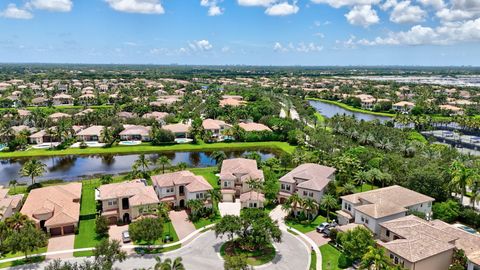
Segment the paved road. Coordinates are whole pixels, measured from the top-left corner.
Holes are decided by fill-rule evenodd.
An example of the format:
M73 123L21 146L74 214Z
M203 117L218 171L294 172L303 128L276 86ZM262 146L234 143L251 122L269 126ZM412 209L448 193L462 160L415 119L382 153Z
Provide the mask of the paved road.
M224 240L215 238L214 231L209 231L204 233L185 247L165 254L160 257L165 258L171 258L182 257L186 269L204 270L223 269L223 261L218 254L220 247ZM298 239L292 235L285 232L283 235L283 242L275 245L277 251L277 255L271 263L259 268L264 269L281 270L300 269L298 270L308 269L309 265L309 253L307 247ZM142 257L137 255L132 255L124 262L114 265L119 269L136 269L153 267L155 263L154 257L146 255ZM24 269L42 269L47 265L47 261L43 263L25 266L21 266L10 268L15 270ZM84 259L68 259L72 262L80 262Z

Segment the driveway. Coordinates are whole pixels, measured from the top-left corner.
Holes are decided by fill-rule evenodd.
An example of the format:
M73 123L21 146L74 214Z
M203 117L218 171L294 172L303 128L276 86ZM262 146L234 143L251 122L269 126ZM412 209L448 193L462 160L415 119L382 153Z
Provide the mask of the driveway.
M116 226L118 225L111 225L109 228L109 238L112 240L118 240L123 246L122 236L122 232L124 231L128 231L128 225Z
M204 270L223 269L223 260L218 254L222 244L226 239L216 238L214 232L210 230L202 234L186 246L176 250L159 255L162 259L171 258L182 257L184 265L186 269ZM282 237L282 242L274 245L277 250L277 254L272 262L261 267L261 269L274 270L291 270L289 269L307 270L309 266L310 253L306 246L301 241L291 234L284 233ZM155 265L155 256L149 255L140 256L138 255L131 255L124 262L114 264L117 269L131 269L150 268ZM44 269L48 262L42 263L23 266L13 267L10 269ZM74 258L67 260L71 262L82 262L86 258Z
M189 221L188 216L188 215L185 210L180 210L182 211L170 211L169 213L169 217L177 234L177 235L181 241L183 239L196 230L192 222Z
M330 240L330 238L324 236L324 234L316 232L316 230L312 231L304 234L307 236L315 242L317 246L321 246L328 243Z
M59 236L55 237L51 237L48 242L48 245L47 252L50 252L66 250L70 250L74 248L74 244L75 234L71 234L69 235ZM74 253L62 253L64 254L51 255L47 256L47 259L68 258L72 257Z
M238 200L235 202L222 202L218 203L218 206L220 214L222 217L226 215L234 215L238 216L240 215L241 205L240 201Z

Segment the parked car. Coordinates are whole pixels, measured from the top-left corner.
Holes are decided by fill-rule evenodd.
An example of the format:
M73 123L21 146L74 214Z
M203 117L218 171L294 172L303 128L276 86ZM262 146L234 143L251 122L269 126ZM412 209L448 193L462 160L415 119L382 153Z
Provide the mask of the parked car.
M331 223L325 222L323 223L322 223L318 226L316 227L316 231L319 233L321 233L327 228L331 225L329 224Z
M130 236L129 235L129 231L123 231L122 234L122 239L123 243L127 243L131 242Z

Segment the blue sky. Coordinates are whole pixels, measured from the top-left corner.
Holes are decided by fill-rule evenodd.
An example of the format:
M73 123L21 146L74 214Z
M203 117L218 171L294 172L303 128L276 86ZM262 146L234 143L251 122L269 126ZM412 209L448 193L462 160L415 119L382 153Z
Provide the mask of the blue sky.
M12 0L0 0L0 62L105 63L160 64L221 64L284 65L480 65L480 0L237 0Z

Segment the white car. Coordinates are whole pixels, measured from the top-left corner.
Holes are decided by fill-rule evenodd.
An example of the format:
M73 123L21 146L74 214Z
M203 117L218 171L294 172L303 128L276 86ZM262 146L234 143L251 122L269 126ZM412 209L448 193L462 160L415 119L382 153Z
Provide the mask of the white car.
M123 243L127 243L131 242L130 236L129 235L129 231L123 231L122 234L122 239Z

